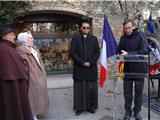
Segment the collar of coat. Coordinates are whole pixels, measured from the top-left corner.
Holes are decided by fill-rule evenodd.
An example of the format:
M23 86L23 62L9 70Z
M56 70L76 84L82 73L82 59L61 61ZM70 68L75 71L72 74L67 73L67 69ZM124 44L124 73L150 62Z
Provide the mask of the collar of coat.
M16 47L16 44L8 40L1 39L0 42L0 43L4 43L9 45L10 46L14 48Z
M29 50L26 45L22 44L22 45L16 47L17 51L19 51L21 53L25 53L31 55L32 54ZM38 53L37 47L35 46L33 46L33 50L34 48Z

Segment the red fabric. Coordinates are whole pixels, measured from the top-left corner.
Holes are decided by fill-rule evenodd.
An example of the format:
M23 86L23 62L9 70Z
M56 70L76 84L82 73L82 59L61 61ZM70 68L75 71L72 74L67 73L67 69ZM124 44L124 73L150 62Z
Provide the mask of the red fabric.
M16 51L15 48L15 44L9 41L5 40L0 40L0 120L32 120L32 114L28 97L27 88L25 77L25 71L23 62L19 55Z
M150 75L155 75L156 70L159 69L160 69L160 64L158 63L156 64L150 65Z
M104 83L106 79L106 73L107 73L106 69L102 66L101 65L101 69L100 72L101 70L100 75L100 86L103 87L104 85Z
M0 80L0 120L32 120L32 114L31 109L29 105L29 101L28 97L27 92L26 80L22 79L20 80Z
M21 58L20 57L20 56L15 49L15 44L9 41L5 40L0 40L0 80L14 80L26 78L24 77L25 75L25 71L23 63Z

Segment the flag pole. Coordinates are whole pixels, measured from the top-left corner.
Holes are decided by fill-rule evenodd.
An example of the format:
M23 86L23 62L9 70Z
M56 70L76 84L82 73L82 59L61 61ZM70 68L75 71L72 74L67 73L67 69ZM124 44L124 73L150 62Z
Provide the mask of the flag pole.
M116 54L117 46L117 44L114 37L110 26L106 16L104 14L104 22L103 29L102 44L101 58L100 60L101 66L100 77L100 81L102 88L104 85L104 83L106 79L107 71L107 65L108 61L107 63L108 58L109 58ZM116 118L116 95L115 97L116 93L115 94L116 90L116 82L114 83L115 80L113 80L114 98L113 96L114 100L112 101L114 101L114 105L113 105L115 110L114 117L116 120L115 116Z
M117 110L116 105L117 107L116 98L117 89L116 84L118 75L117 77L116 73L116 69L117 69L115 64L114 69L114 74L113 87L113 100L114 98L113 103L114 112L114 116L113 120L117 120L117 114L116 116ZM117 63L116 56L114 59L114 63Z

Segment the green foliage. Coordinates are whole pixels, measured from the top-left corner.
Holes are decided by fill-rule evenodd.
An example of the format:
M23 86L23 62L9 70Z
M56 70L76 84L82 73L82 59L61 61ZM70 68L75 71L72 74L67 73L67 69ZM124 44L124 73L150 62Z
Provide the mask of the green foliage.
M0 1L0 25L5 24L11 24L15 21L16 17L18 17L19 14L18 13L19 11L24 9L26 7L30 5L26 2L24 1Z

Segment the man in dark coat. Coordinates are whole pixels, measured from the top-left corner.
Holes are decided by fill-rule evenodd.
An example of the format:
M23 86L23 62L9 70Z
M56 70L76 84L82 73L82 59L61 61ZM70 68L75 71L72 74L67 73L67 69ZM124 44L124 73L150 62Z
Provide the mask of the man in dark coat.
M0 120L32 120L32 113L30 107L29 100L27 92L27 86L25 76L25 71L24 66L22 60L17 52L16 53L14 39L16 38L14 33L12 29L7 25L5 25L0 28Z
M90 30L90 26L89 22L85 21L82 21L80 28L81 34L77 35L72 38L70 49L70 53L74 63L73 69L74 89L74 105L75 113L76 115L80 115L82 112L86 110L90 112L91 113L95 113L95 109L99 108L98 107L98 91L97 78L98 74L97 67L97 61L99 57L100 52L98 42L97 37L93 36L94 35L89 34Z
M132 113L131 104L132 106L133 90L133 83L135 84L134 87L135 91L134 108L133 107L134 115L136 120L141 120L142 118L140 114L141 108L141 102L143 90L145 73L147 73L147 64L144 62L138 62L139 59L140 61L140 58L136 57L132 57L128 59L132 59L137 60L137 62L132 62L126 61L124 67L124 73L128 74L129 73L138 73L136 77L136 75L132 76L128 75L124 76L124 85L123 83L124 90L125 108L126 112L124 118L124 120L130 120L130 118ZM129 20L124 21L123 25L124 35L121 37L117 52L127 58L126 54L127 55L134 55L138 54L139 55L143 55L147 54L147 48L146 46L144 36L143 38L141 31L140 33L136 27L135 29L135 26L134 21L129 19ZM143 76L144 73L144 78ZM143 58L142 59L143 61Z

